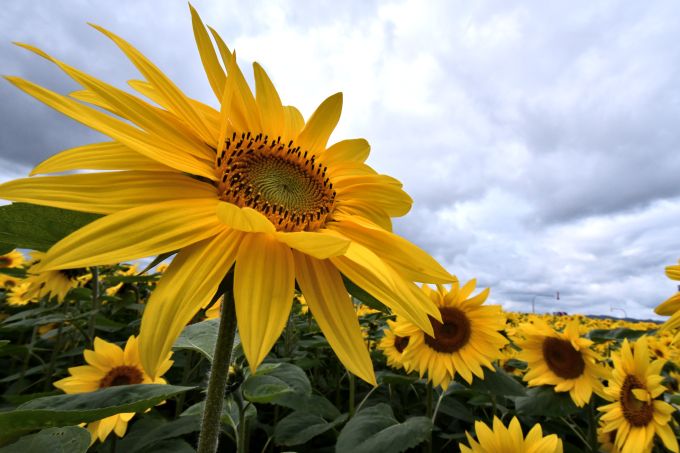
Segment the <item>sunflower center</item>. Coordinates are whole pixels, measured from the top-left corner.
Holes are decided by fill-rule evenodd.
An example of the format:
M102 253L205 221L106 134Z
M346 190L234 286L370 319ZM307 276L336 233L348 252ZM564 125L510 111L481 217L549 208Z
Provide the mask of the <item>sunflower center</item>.
M622 411L625 418L631 425L638 427L648 425L653 419L654 411L652 402L641 401L634 396L633 389L645 389L645 387L634 375L628 375L625 379L620 392L620 399L622 407Z
M402 353L407 346L409 342L410 337L406 337L396 336L395 334L394 342L394 346L396 350L400 353Z
M575 379L582 375L585 369L585 362L580 352L573 347L570 341L552 337L548 337L543 341L542 350L545 361L551 371L561 378L566 379Z
M442 323L429 316L434 332L434 337L425 334L424 342L431 348L436 351L446 353L453 353L460 349L468 343L471 335L471 327L470 322L464 312L457 308L451 307L439 307L442 317Z
M4 256L0 256L0 268L4 268L9 266L12 264L12 260L8 257Z
M119 366L111 369L100 381L99 388L104 388L114 386L138 384L143 382L143 374L137 367L131 366Z
M253 137L249 131L238 136L235 132L225 143L225 147L217 159L217 169L220 179L218 186L220 199L241 207L249 207L258 211L267 217L279 231L316 231L324 225L327 217L333 208L336 194L332 184L326 175L327 167L316 161L316 156L295 146L292 140L286 144L281 142L281 137L271 140L268 136L260 134Z

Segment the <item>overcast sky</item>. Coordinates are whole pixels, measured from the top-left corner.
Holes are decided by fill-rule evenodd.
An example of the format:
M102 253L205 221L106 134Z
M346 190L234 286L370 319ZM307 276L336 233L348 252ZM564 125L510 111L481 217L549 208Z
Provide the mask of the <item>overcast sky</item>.
M491 299L509 309L529 311L534 298L537 310L611 314L611 307L624 309L630 317L651 318L653 308L676 291L676 284L665 277L663 267L680 259L680 26L680 1L625 2L603 1L566 2L512 2L394 1L281 1L261 2L194 0L193 5L237 52L241 66L250 78L252 61L261 62L275 83L284 103L298 106L306 118L328 94L344 91L344 113L331 141L363 136L373 145L369 163L380 172L399 178L415 201L411 213L395 222L395 230L426 249L461 279L477 278L480 286L491 287ZM78 87L51 64L11 44L12 40L34 44L63 60L122 88L126 80L141 77L113 44L85 23L94 22L123 36L141 50L190 95L215 105L196 50L186 1L48 1L2 0L0 15L0 73L21 76L66 94ZM102 139L97 134L42 105L2 80L0 86L0 181L25 176L31 166L63 149ZM550 295L560 291L559 302Z

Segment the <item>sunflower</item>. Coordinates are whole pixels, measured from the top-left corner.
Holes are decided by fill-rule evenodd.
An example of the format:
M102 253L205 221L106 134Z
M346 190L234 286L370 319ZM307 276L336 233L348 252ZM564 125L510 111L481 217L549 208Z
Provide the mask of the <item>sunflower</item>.
M70 376L55 382L54 386L69 394L93 392L103 388L122 385L141 384L166 384L166 380L160 377L170 368L173 362L170 358L171 354L167 355L159 368L158 377L152 378L145 371L140 361L137 337L130 336L123 351L119 346L96 337L94 343L94 350L84 350L84 357L87 365L68 368ZM87 428L91 434L91 444L98 439L103 442L113 430L118 437L123 437L127 428L127 424L135 413L121 413L88 424Z
M4 255L0 255L0 268L13 268L20 267L24 263L25 259L23 254L17 250L14 250Z
M384 335L377 346L383 353L387 360L387 365L396 369L405 369L406 372L410 372L411 368L407 363L403 361L403 354L405 349L409 343L409 336L402 337L394 333L395 330L399 329L400 320L398 317L396 321L387 320L388 328L384 330Z
M562 453L563 449L562 440L555 434L543 436L541 424L535 424L525 438L521 426L517 418L513 417L507 428L500 419L494 416L492 429L481 421L475 421L476 442L467 431L466 436L470 447L460 443L459 446L461 453Z
M11 276L6 274L0 273L0 289L3 289L7 291L20 283L20 279Z
M672 330L680 328L680 291L679 291L661 304L655 308L655 312L660 315L665 316L670 316L670 318L666 321L662 327L662 330ZM680 264L677 265L667 266L665 271L668 278L680 281Z
M39 268L41 261L45 258L45 254L41 252L35 251L31 253L34 264L28 270L28 277L23 281L29 285L26 294L30 299L37 300L45 296L54 297L61 303L71 289L81 286L90 278L84 269L75 269L43 270Z
M634 453L651 452L655 435L659 437L668 450L678 453L678 442L670 423L675 409L669 404L658 398L667 389L660 383L664 380L660 373L666 360L658 359L650 363L649 351L646 337L642 337L632 346L625 338L619 352L612 354L614 369L607 386L604 390L604 395L611 403L597 409L603 413L601 420L605 423L602 429L605 433L616 431L615 443L622 453Z
M35 298L31 297L29 293L31 288L30 282L22 281L10 287L8 292L7 301L8 305L15 306L22 306L32 302L38 301Z
M600 450L609 453L621 453L620 449L616 446L615 442L616 436L616 430L607 432L603 431L604 424L600 423L600 425L597 430L597 436L598 442L600 446Z
M504 329L506 318L499 305L483 305L489 294L488 288L473 297L469 297L475 288L477 282L473 279L461 287L455 282L448 291L440 284L435 291L424 284L422 290L437 306L441 315L442 321L430 317L435 333L431 335L407 320L394 331L399 337L409 337L408 345L403 354L403 361L407 363L423 377L427 371L428 379L436 386L442 386L445 390L457 372L468 383L472 382L473 374L479 378L484 378L483 366L494 370L491 362L500 357L500 350L508 341L498 332Z
M342 275L424 330L433 333L428 316L439 319L439 312L413 282L447 283L455 279L424 251L391 232L391 218L408 213L412 201L395 178L379 174L365 163L370 148L365 139L344 140L326 147L341 114L342 93L335 94L323 101L306 123L297 108L283 105L273 84L259 64L254 63L255 95L250 89L233 53L211 29L225 72L199 15L191 8L194 34L207 77L220 105L219 110L189 98L138 50L118 36L98 26L93 26L121 49L147 80L130 82L131 86L158 106L88 75L31 46L19 44L56 64L85 89L66 97L17 77L6 78L17 87L68 116L111 137L112 141L67 150L38 165L31 174L93 169L115 171L20 179L0 185L1 198L106 215L54 244L40 266L45 271L111 264L179 250L150 298L141 322L140 343L142 363L153 377L182 329L212 298L226 273L234 266L234 299L241 344L254 372L282 331L291 309L296 280L328 342L348 369L368 382L376 383L372 366Z
M130 276L134 276L138 271L138 266L135 264L131 265L125 270L120 269L115 272L115 276L123 277ZM120 290L124 284L123 280L117 284L106 289L105 294L109 296L115 296Z
M563 332L557 332L544 321L537 319L533 325L527 324L523 326L522 333L525 339L519 340L518 344L522 349L519 353L519 359L527 362L527 371L523 378L530 387L545 385L554 386L554 392L569 392L571 398L577 406L581 407L588 403L594 390L599 395L602 391L602 385L599 379L607 377L606 368L596 363L600 358L598 354L591 349L592 341L579 336L579 328L580 322L577 318L568 323Z

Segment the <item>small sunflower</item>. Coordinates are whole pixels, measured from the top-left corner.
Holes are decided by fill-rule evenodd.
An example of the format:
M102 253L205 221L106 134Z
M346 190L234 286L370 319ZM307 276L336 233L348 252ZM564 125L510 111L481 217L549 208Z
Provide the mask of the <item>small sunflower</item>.
M660 315L665 316L670 316L670 318L666 321L662 327L662 330L674 330L680 328L680 290L661 304L655 308L655 312ZM666 273L667 277L673 280L680 281L680 264L666 267Z
M0 289L8 290L20 283L20 279L11 276L6 274L0 273Z
M563 453L562 440L555 434L543 436L541 424L535 424L525 438L521 426L517 418L513 417L507 428L500 419L494 416L492 428L480 421L475 421L476 442L470 434L466 432L469 447L461 443L459 445L461 453Z
M135 275L138 271L138 266L135 264L130 266L125 270L117 270L114 275L117 276L131 276ZM106 295L111 296L115 296L120 290L124 286L124 281L110 287L105 290Z
M45 256L43 252L34 251L32 254L33 264L28 270L28 276L24 281L30 285L26 295L32 299L38 300L44 296L55 297L61 303L71 289L82 286L89 279L88 274L84 269L67 269L44 271L37 269Z
M633 346L625 339L619 352L611 354L614 367L608 386L604 390L604 395L611 403L597 409L603 413L601 419L604 424L602 431L606 433L616 431L615 445L624 453L645 453L652 451L655 434L659 437L668 450L678 453L678 442L671 426L672 414L676 411L671 405L658 398L667 390L661 383L663 379L660 373L665 361L659 358L650 363L649 351L646 337L641 337Z
M438 307L442 321L430 317L435 335L430 335L406 319L394 332L401 337L409 337L408 345L403 354L403 361L419 373L422 378L427 373L429 380L436 386L446 389L457 373L470 384L474 375L481 379L485 376L482 367L493 369L492 361L500 357L500 350L508 341L499 332L505 328L506 317L499 305L483 305L489 294L488 288L471 298L477 282L473 279L460 288L458 283L453 283L449 292L440 284L435 291L425 284L421 289Z
M40 265L42 272L115 263L178 251L146 305L140 328L141 359L153 377L183 328L210 301L229 269L234 268L233 294L239 334L244 352L253 371L265 358L287 323L297 282L324 336L344 365L360 378L375 384L374 370L350 298L343 282L343 275L398 313L432 334L429 318L439 319L439 313L413 282L448 284L454 278L424 251L392 232L392 218L406 215L413 202L396 179L378 173L365 163L371 148L365 139L342 140L328 147L328 141L339 120L343 104L341 92L326 98L306 122L296 107L284 105L268 75L258 63L254 64L255 93L251 88L236 61L236 55L211 28L216 48L205 26L194 9L190 7L194 33L203 66L218 104L215 108L188 97L145 56L122 38L98 26L93 27L112 40L146 78L130 85L153 103L95 78L30 45L20 45L55 64L84 88L67 97L17 77L6 77L15 86L62 113L110 137L110 141L80 147L59 153L36 167L32 174L56 173L71 170L111 170L20 179L0 185L0 198L105 215L54 244Z
M22 281L9 288L7 299L8 305L15 306L22 306L27 304L31 302L35 302L38 300L32 297L31 297L29 293L31 288L30 282Z
M554 386L554 392L569 392L571 398L577 406L581 407L588 403L594 390L598 395L602 390L602 385L599 379L607 376L605 368L597 363L600 358L598 354L590 348L593 342L585 338L580 337L579 330L580 321L576 319L567 324L563 332L557 332L544 321L537 318L533 325L525 324L521 330L525 340L519 340L518 344L522 349L519 353L519 359L527 362L527 371L523 378L530 387L545 385Z
M400 319L398 317L396 321L387 320L388 328L384 330L384 335L377 346L383 353L387 360L387 365L396 369L405 369L406 372L411 372L411 367L403 359L403 354L405 349L409 343L409 337L407 336L402 337L393 332L399 328Z
M152 379L145 371L141 363L137 338L130 336L123 350L117 345L96 337L94 343L94 350L84 350L84 357L87 365L68 368L70 376L55 382L54 386L69 394L93 392L107 387L136 384L166 384L166 380L160 377L172 366L169 353L159 369L158 377ZM98 439L103 442L112 431L119 437L123 437L127 428L127 424L133 417L135 413L121 413L88 424L87 428L91 434L91 444Z
M4 255L0 255L0 268L13 268L20 267L24 263L25 259L23 254L17 250L14 250Z

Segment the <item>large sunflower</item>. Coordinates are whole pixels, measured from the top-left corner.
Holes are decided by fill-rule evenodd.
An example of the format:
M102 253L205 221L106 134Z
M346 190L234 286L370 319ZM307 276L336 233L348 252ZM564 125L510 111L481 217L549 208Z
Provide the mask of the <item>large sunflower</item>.
M589 347L594 343L586 338L580 337L579 330L580 321L576 319L567 324L563 332L556 331L541 319L536 319L533 324L525 324L522 328L522 335L525 339L517 342L522 349L519 353L519 359L527 362L527 372L523 377L530 387L535 386L548 385L553 386L556 392L569 392L571 398L577 406L581 407L588 403L594 390L599 395L602 391L602 385L599 379L607 376L606 369L597 363L600 356Z
M672 330L680 328L680 290L661 304L656 307L655 311L657 314L670 317L663 325L662 329L667 330ZM675 280L680 281L680 264L677 265L667 266L665 271L668 278Z
M342 94L336 94L323 101L306 123L296 108L283 105L270 79L258 63L254 63L255 96L236 62L236 56L212 30L226 75L203 23L192 8L192 22L200 56L209 81L220 104L219 110L189 98L138 50L113 33L94 25L124 52L147 80L130 82L131 86L158 106L94 78L30 46L20 45L55 63L85 89L65 97L17 77L7 77L14 85L59 111L111 137L113 141L88 145L62 152L37 166L32 174L87 169L116 171L20 179L0 186L0 197L106 215L54 244L41 264L44 271L115 263L172 251L179 251L150 298L142 320L140 337L141 357L146 369L153 377L185 324L211 299L228 270L235 264L233 288L241 343L253 371L265 357L287 322L297 281L314 316L340 360L356 375L375 383L372 366L352 304L343 283L342 274L423 329L432 333L428 315L438 320L439 312L412 281L446 283L454 278L422 250L391 232L391 217L405 215L412 202L397 180L377 173L365 163L370 147L364 139L343 140L327 148L327 142L341 115Z
M402 361L419 372L421 377L427 373L428 379L436 386L446 389L456 373L471 384L474 375L482 379L484 375L482 367L493 369L492 361L500 357L500 350L508 341L499 333L505 326L506 318L500 306L496 305L483 305L489 294L488 288L471 298L477 282L473 279L460 288L458 283L453 283L449 292L441 285L435 290L425 285L421 289L437 305L443 321L431 318L434 329L433 335L424 331L418 326L406 321L395 329L395 335L409 338L407 346L403 353Z
M676 409L659 398L666 389L661 383L663 379L660 373L666 360L658 359L650 363L648 347L646 337L641 337L632 348L628 341L624 340L620 351L612 354L614 369L607 386L604 390L605 396L613 403L597 408L603 413L601 419L604 424L601 430L605 433L616 431L615 443L622 453L638 453L651 452L655 435L659 436L666 448L673 452L678 453L678 442L671 426L672 416Z
M100 389L113 386L137 384L165 384L166 380L160 377L173 365L169 353L163 360L158 371L158 377L152 379L145 371L140 360L137 338L131 336L123 349L96 336L94 343L94 350L84 350L84 357L87 365L69 368L70 376L55 382L54 386L69 394L94 392ZM90 431L92 444L97 439L103 442L112 431L122 438L127 428L127 424L135 413L121 413L88 424L86 428Z
M470 434L466 432L469 447L460 442L459 447L462 453L562 453L563 449L562 440L555 434L543 436L541 424L535 424L525 438L521 426L517 418L513 417L507 428L500 419L494 416L492 429L481 421L475 421L476 442Z

